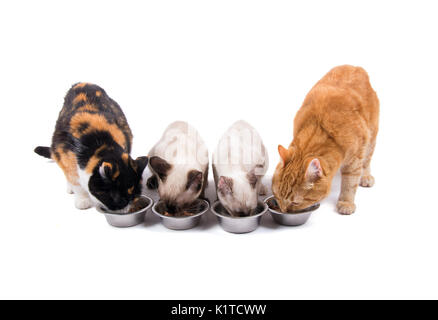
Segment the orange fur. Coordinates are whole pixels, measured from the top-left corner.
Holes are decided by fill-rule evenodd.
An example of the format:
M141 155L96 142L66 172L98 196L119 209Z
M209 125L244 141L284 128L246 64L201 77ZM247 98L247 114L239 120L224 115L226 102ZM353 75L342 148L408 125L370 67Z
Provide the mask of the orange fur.
M83 88L87 85L89 84L85 82L81 82L83 83L79 83L74 86L73 89Z
M273 192L279 203L282 212L301 209L320 201L329 194L332 180L337 170L341 167L342 179L342 185L337 207L338 212L345 214L352 214L355 210L354 198L358 184L368 187L375 183L370 171L370 163L374 148L378 130L379 108L379 102L376 94L370 84L368 76L365 70L359 67L347 66L341 66L333 69L322 78L311 90L306 97L294 120L294 138L288 149L279 146L279 153L282 160L278 165L274 174L272 187Z
M85 101L86 101L86 94L82 92L83 93L79 93L73 100L73 104L75 105L80 102Z
M107 147L106 145L102 145L96 150L94 154L89 160L86 167L85 166L85 171L90 174L94 171L95 167L98 165L101 160L101 158L96 155L102 150L103 150ZM105 164L112 167L111 163L107 163Z
M77 161L75 154L71 151L64 151L63 145L59 145L53 154L54 161L56 162L63 171L68 182L72 185L78 185Z
M116 142L122 147L126 147L126 140L125 136L120 128L115 124L110 124L103 115L99 114L92 114L84 112L79 112L73 116L70 122L71 131L74 137L78 138L84 134L86 134L93 130L108 131ZM89 123L89 128L82 132L78 131L82 123Z

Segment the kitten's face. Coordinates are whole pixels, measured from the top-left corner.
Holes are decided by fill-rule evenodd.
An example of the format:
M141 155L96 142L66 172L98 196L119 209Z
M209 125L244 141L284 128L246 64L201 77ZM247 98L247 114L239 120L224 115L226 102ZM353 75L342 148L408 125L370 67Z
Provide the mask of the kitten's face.
M111 211L118 211L126 208L135 197L141 194L141 180L143 171L147 164L147 157L141 157L135 160L127 155L121 158L114 158L102 160L100 165L96 166L89 181L89 191L98 201L102 203L105 208Z
M273 176L272 185L272 191L279 205L281 212L288 212L295 211L307 208L319 202L329 194L331 181L325 177L323 170L318 159L301 159L298 155L281 153L282 159L278 165ZM292 152L290 149L286 151Z
M234 178L221 176L218 181L217 190L218 197L221 203L228 212L233 216L248 216L254 213L258 204L258 193L256 187L257 181L253 181L253 183L246 177L238 178Z
M153 172L157 175L158 181L158 192L161 200L165 202L169 208L183 208L191 204L200 197L203 188L204 178L204 173L196 170L189 170L187 173L187 168L184 166L180 167L172 165L163 159L158 157L151 157L150 162L150 166Z

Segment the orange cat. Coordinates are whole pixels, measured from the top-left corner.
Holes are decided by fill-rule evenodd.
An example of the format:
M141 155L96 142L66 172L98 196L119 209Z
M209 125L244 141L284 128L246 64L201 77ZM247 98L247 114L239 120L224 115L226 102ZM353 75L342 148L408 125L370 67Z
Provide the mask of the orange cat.
M332 180L339 167L342 174L342 181L341 190L337 205L337 211L342 214L352 214L355 210L354 198L359 183L363 187L371 187L375 183L370 171L370 162L375 146L378 129L379 111L379 102L376 94L370 84L368 75L365 70L359 67L347 66L340 66L333 69L322 78L311 90L306 97L302 106L296 115L294 122L294 138L288 149L279 145L278 149L281 159L273 176L272 189L282 212L300 210L320 201L329 194Z

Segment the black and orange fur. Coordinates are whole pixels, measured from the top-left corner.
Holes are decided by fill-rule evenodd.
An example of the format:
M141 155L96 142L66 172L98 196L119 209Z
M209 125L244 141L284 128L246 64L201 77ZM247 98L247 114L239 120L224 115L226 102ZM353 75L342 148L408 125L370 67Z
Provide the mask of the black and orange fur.
M51 147L36 147L35 152L40 155L54 160L62 169L70 185L76 187L88 188L90 194L110 210L119 210L126 207L135 196L141 193L141 179L142 173L147 164L147 157L141 157L135 160L130 157L133 136L127 122L126 118L119 105L107 95L103 89L96 85L85 83L77 83L69 90L65 98L64 104L57 121ZM89 177L88 186L80 185L79 170L83 170Z

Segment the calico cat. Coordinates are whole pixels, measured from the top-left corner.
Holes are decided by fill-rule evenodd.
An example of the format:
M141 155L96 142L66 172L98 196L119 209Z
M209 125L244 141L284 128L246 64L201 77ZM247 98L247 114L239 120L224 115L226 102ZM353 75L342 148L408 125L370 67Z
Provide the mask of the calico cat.
M266 194L266 189L261 182L262 177L264 176L268 168L269 162L268 155L262 140L258 133L251 125L244 121L238 121L229 128L222 137L213 156L213 172L216 185L217 195L221 203L231 216L248 216L254 213L258 204L258 194L262 195Z
M374 150L378 131L379 113L379 101L375 92L371 86L368 75L364 69L347 65L334 68L323 77L311 90L306 97L294 120L294 138L288 149L279 145L278 149L281 159L274 174L272 182L272 189L282 212L302 209L320 201L329 194L332 180L337 170L341 168L342 180L341 190L337 205L337 211L342 214L352 214L356 208L354 201L356 190L359 184L363 187L372 187L375 182L370 170L370 163Z
M165 201L169 211L177 211L192 204L197 198L205 198L204 193L208 183L208 171L209 161L207 148L196 130L186 122L177 121L169 125L161 138L149 152L149 167L154 175L148 180L147 184L150 189L157 189L161 200Z
M35 152L40 155L54 160L62 169L67 179L68 193L75 193L75 204L78 209L87 209L94 205L101 206L110 211L128 210L129 204L135 197L141 193L141 178L144 169L147 165L148 157L141 157L133 160L130 155L133 136L123 113L119 105L107 95L103 89L96 85L85 83L77 83L69 90L65 98L63 107L57 121L51 147L36 147Z

